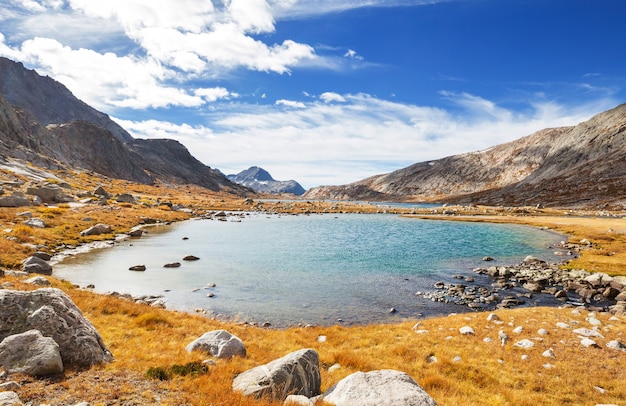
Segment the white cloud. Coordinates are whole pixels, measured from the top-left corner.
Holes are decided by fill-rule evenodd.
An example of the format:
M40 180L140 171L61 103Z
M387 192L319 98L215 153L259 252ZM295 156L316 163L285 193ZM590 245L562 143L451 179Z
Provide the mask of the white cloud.
M238 98L239 94L229 92L226 88L220 87L216 87L214 88L204 88L195 90L194 93L197 96L201 97L208 102L214 102L220 99Z
M357 52L351 49L349 49L344 55L345 59L346 58L362 61L364 58L357 54Z
M552 102L539 101L529 107L527 114L516 113L474 95L447 93L446 97L462 106L462 111L454 113L444 109L392 102L364 94L350 94L340 95L346 102L339 104L326 104L322 98L306 103L278 100L276 106L238 105L235 111L217 111L206 119L211 125L193 127L153 121L134 123L122 121L122 125L138 137L165 137L178 139L200 160L227 173L236 173L252 165L257 165L269 170L276 179L296 179L308 188L322 184L341 184L356 181L372 175L389 172L414 163L436 159L455 154L480 150L527 135L542 128L575 124L588 118L592 112L602 111L614 103L609 101L571 108ZM298 107L286 110L280 106ZM475 114L486 110L489 114Z
M0 55L21 61L62 82L80 98L100 109L108 110L121 107L139 109L175 106L199 106L204 100L196 96L193 89L185 90L186 81L202 78L217 77L227 71L240 68L288 75L294 67L320 59L311 46L287 39L279 43L266 44L252 35L274 31L274 13L266 0L225 0L218 2L191 0L110 0L97 2L92 0L49 0L45 1L21 0L22 20L11 20L14 33L21 32L10 39L4 36L0 37ZM125 35L126 44L114 52L98 51L111 37L100 37L97 28L101 26L105 27L105 34ZM63 21L69 21L68 32L85 31L73 37L102 38L99 44L80 39L74 40L67 36L57 34ZM68 43L85 44L90 48L74 47ZM31 32L38 32L43 36L27 37ZM115 46L120 47L118 37Z
M299 18L305 16L309 16L340 12L348 10L366 7L386 7L409 6L432 4L447 0L354 0L348 1L326 0L269 0L275 11L276 16L282 18Z
M274 103L278 106L284 106L294 108L302 108L302 109L306 108L306 105L302 102L280 99Z
M321 100L322 100L327 103L335 102L339 102L343 103L347 100L341 95L337 93L331 92L324 92L319 96Z

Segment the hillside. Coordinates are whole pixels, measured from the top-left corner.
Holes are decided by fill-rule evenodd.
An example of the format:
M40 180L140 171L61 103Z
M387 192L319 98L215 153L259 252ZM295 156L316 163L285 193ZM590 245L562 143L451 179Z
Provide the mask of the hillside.
M508 205L575 206L579 205L626 204L626 197L623 192L626 186L626 103L575 126L542 130L526 137L485 150L452 156L437 160L418 163L390 173L371 177L351 184L340 186L323 186L309 190L305 197L318 198L368 200L395 200Z
M282 181L275 180L267 171L262 168L255 166L249 168L236 174L227 175L227 178L231 181L249 188L260 193L281 194L285 193L292 194L299 196L305 193L305 189L300 184L294 180Z
M48 169L75 168L94 172L110 177L148 184L158 181L176 184L195 184L212 190L243 194L251 192L247 188L231 183L222 173L205 165L193 157L185 147L177 141L164 139L135 139L125 130L106 115L94 109L78 99L64 86L50 78L41 76L34 71L25 69L23 65L0 57L0 160L6 162L8 158L17 159Z

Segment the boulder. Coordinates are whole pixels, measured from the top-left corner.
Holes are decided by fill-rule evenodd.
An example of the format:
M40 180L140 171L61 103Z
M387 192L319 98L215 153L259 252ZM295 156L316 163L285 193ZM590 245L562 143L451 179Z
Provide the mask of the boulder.
M116 201L120 203L134 203L136 202L136 198L132 195L128 193L123 193L116 197Z
M72 197L65 194L60 186L53 184L47 185L28 187L26 193L40 198L42 202L47 203L61 203L66 202L73 201Z
M37 257L45 261L49 261L52 259L52 255L48 253L39 251L33 254L33 256Z
M93 226L85 230L81 231L80 235L83 236L106 234L111 233L111 228L109 225L101 224L101 223Z
M235 356L246 357L246 349L241 339L225 330L216 330L205 333L185 347L188 352L197 351L201 351L218 358L231 358Z
M27 258L27 259L23 261L22 269L24 272L40 274L47 275L52 275L52 266L47 262L40 258L35 256L32 256Z
M39 330L45 337L50 337L59 345L59 349L64 365L72 365L84 367L111 361L113 357L106 347L100 335L92 324L83 316L81 312L67 295L59 289L53 288L42 288L30 292L7 290L0 290L0 341L9 336L25 332L34 329Z
M39 218L29 218L22 223L25 225L35 228L46 228L47 225L43 219Z
M98 196L106 198L110 198L110 194L101 186L99 186L93 191L93 195L96 196Z
M435 400L430 396L407 374L399 371L391 370L378 370L365 373L357 372L340 381L323 394L321 398L324 402L340 406L356 405L365 406L384 405L393 406L436 406Z
M4 196L0 197L0 207L22 207L31 205L31 201L25 197L21 196L12 195L10 196Z
M5 392L0 392L0 405L3 406L23 406L23 404L16 393L12 391L9 391Z
M310 398L320 394L321 379L319 367L319 355L314 349L303 349L289 354L264 365L259 366L238 375L233 382L233 389L246 395L258 398L265 396L275 400L284 401L288 395L302 395Z
M41 286L51 286L51 282L49 280L42 276L35 276L24 281L24 283L36 285Z
M57 374L63 372L63 364L59 350L58 344L50 337L44 337L39 330L30 330L22 333L8 336L0 343L0 364L10 373L21 373L34 376L41 376Z
M613 281L612 277L604 273L596 272L584 278L584 281L588 283L595 288L602 287L609 285Z
M540 292L542 289L542 285L536 282L528 282L523 284L523 288L532 292Z

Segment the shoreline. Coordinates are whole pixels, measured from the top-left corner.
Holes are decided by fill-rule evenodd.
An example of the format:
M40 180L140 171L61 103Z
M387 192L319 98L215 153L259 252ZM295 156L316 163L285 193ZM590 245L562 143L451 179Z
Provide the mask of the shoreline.
M538 259L527 266L523 264L511 264L499 265L495 271L490 267L473 269L474 277L469 271L461 270L457 273L467 275L440 275L455 280L449 283L437 282L432 286L417 292L416 296L445 305L439 310L430 308L426 315L422 312L409 315L394 315L396 309L391 307L389 320L373 320L369 322L345 322L340 319L330 323L278 322L269 319L237 321L239 313L235 311L232 315L219 313L209 309L197 308L168 308L163 294L159 293L133 295L116 291L94 292L91 283L81 288L103 295L115 296L170 310L202 315L210 319L228 323L242 323L256 326L275 327L281 329L306 325L324 325L357 326L404 322L415 318L444 316L451 313L461 313L481 311L491 311L501 308L547 306L551 307L584 305L584 298L574 292L568 295L563 284L563 277L559 277L558 282L545 273L560 274L559 268L565 262L548 264ZM70 256L87 254L91 251L104 248L115 248L116 243L133 238L126 234L121 234L115 240L93 242L59 253L55 264ZM524 286L529 280L539 278L537 272L527 275L539 261L544 264L542 277L545 282L528 290ZM405 217L445 221L455 220L464 222L465 218L451 218L447 216L431 216L398 214ZM598 311L608 311L610 306L616 304L606 301L596 300L594 304L586 303ZM580 247L569 244L561 244L550 247L555 249L575 251L574 257L579 255ZM568 273L569 282L580 283L589 273ZM215 211L207 214L185 220L216 219ZM147 227L170 225L181 221L136 226L132 229ZM234 218L244 216L246 211L236 211L225 214ZM489 279L480 283L473 282L478 275L488 275ZM542 226L537 228L567 237L560 232ZM253 211L246 213L267 214L273 213ZM497 221L501 223L518 224L520 222ZM480 221L489 222L481 217ZM534 228L538 226L527 225ZM557 300L551 300L556 296Z

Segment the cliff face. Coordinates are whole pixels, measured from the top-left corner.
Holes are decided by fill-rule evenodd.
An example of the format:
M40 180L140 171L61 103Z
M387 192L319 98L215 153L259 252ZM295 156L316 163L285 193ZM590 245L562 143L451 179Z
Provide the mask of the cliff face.
M434 161L418 163L391 173L368 178L349 185L313 188L305 196L309 198L321 198L367 200L402 200L484 204L570 206L581 204L601 204L626 203L626 119L626 104L598 115L587 121L576 126L542 130L526 137L482 151L453 156Z
M157 139L145 140L135 139L105 114L96 110L74 97L70 91L61 84L47 77L40 76L35 72L24 68L22 64L0 57L0 158L12 158L21 159L42 168L57 169L64 167L77 168L93 171L110 177L150 184L157 180L173 183L186 183L199 185L215 191L225 191L244 194L251 191L244 187L231 183L222 173L203 164L192 156L183 145L173 140Z

